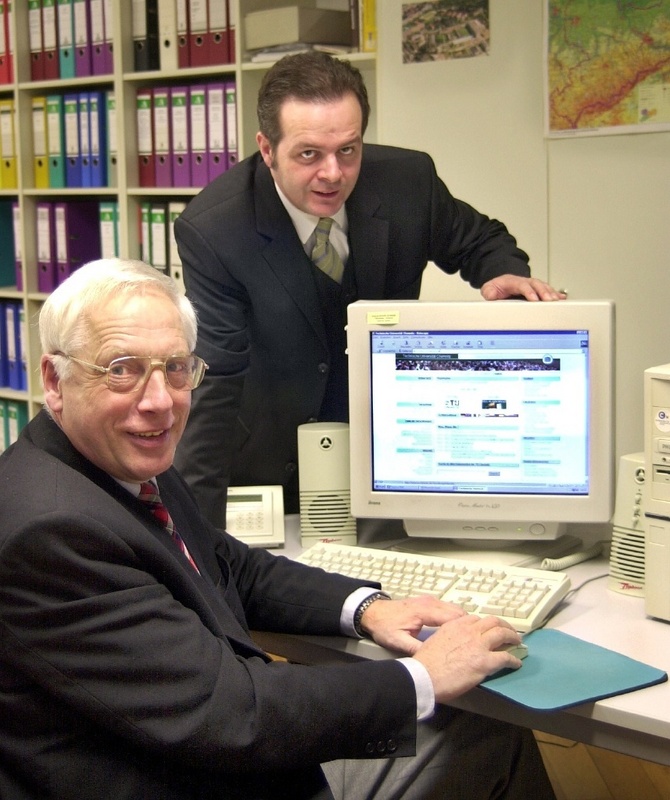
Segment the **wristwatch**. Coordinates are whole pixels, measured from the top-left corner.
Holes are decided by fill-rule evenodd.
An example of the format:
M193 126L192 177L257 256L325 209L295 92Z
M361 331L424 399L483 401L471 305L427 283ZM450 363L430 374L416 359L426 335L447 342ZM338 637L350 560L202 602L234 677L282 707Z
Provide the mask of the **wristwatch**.
M361 619L366 610L377 600L390 600L391 598L388 594L378 591L370 595L360 603L354 614L353 621L353 626L355 631L359 637L364 638L366 635L361 626Z

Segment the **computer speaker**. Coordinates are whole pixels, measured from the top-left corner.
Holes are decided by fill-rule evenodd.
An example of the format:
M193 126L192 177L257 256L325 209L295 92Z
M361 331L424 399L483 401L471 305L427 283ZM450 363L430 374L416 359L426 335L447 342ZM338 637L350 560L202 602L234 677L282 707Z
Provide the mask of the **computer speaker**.
M608 583L608 588L619 593L641 597L645 595L645 497L646 491L644 453L640 452L622 456L619 463L613 524Z
M349 427L347 423L327 422L304 423L298 427L298 448L301 540L304 548L318 541L324 541L356 545L356 522L351 513L349 451Z

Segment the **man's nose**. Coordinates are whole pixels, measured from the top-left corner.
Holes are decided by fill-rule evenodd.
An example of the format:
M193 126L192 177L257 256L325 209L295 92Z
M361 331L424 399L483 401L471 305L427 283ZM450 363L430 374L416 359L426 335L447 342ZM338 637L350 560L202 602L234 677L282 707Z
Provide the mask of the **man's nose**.
M336 182L341 176L341 168L337 156L334 154L325 157L322 162L320 173L320 177L330 182Z
M173 400L165 374L162 368L158 365L154 365L151 370L143 389L143 399L159 405L168 407L173 404Z

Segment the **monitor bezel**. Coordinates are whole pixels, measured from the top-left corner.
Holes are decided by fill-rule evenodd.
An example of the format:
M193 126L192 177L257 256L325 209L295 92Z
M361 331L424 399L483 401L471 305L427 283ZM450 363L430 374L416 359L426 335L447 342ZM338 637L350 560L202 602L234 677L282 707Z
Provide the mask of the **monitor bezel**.
M614 304L611 300L535 302L514 300L457 302L403 301L357 301L349 306L347 332L349 368L351 509L353 517L428 521L419 527L422 537L448 535L440 523L449 520L452 536L494 539L502 529L509 531L509 523L516 527L516 539L533 538L542 527L551 532L553 523L600 523L609 521L613 511L614 487L614 357L615 345ZM588 494L578 496L530 494L455 494L376 491L372 488L371 373L370 332L374 330L424 330L472 331L509 330L589 330L590 397L588 418L589 434L588 454L590 483Z

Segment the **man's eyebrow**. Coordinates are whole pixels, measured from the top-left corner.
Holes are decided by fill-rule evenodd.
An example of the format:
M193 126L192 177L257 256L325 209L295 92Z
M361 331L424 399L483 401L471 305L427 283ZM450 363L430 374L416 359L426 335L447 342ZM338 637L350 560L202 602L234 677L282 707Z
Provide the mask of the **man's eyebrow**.
M321 151L324 147L306 140L297 142L296 142L293 149L296 151L313 150ZM357 135L352 138L338 145L336 149L340 150L341 149L362 143L363 139L360 135Z

